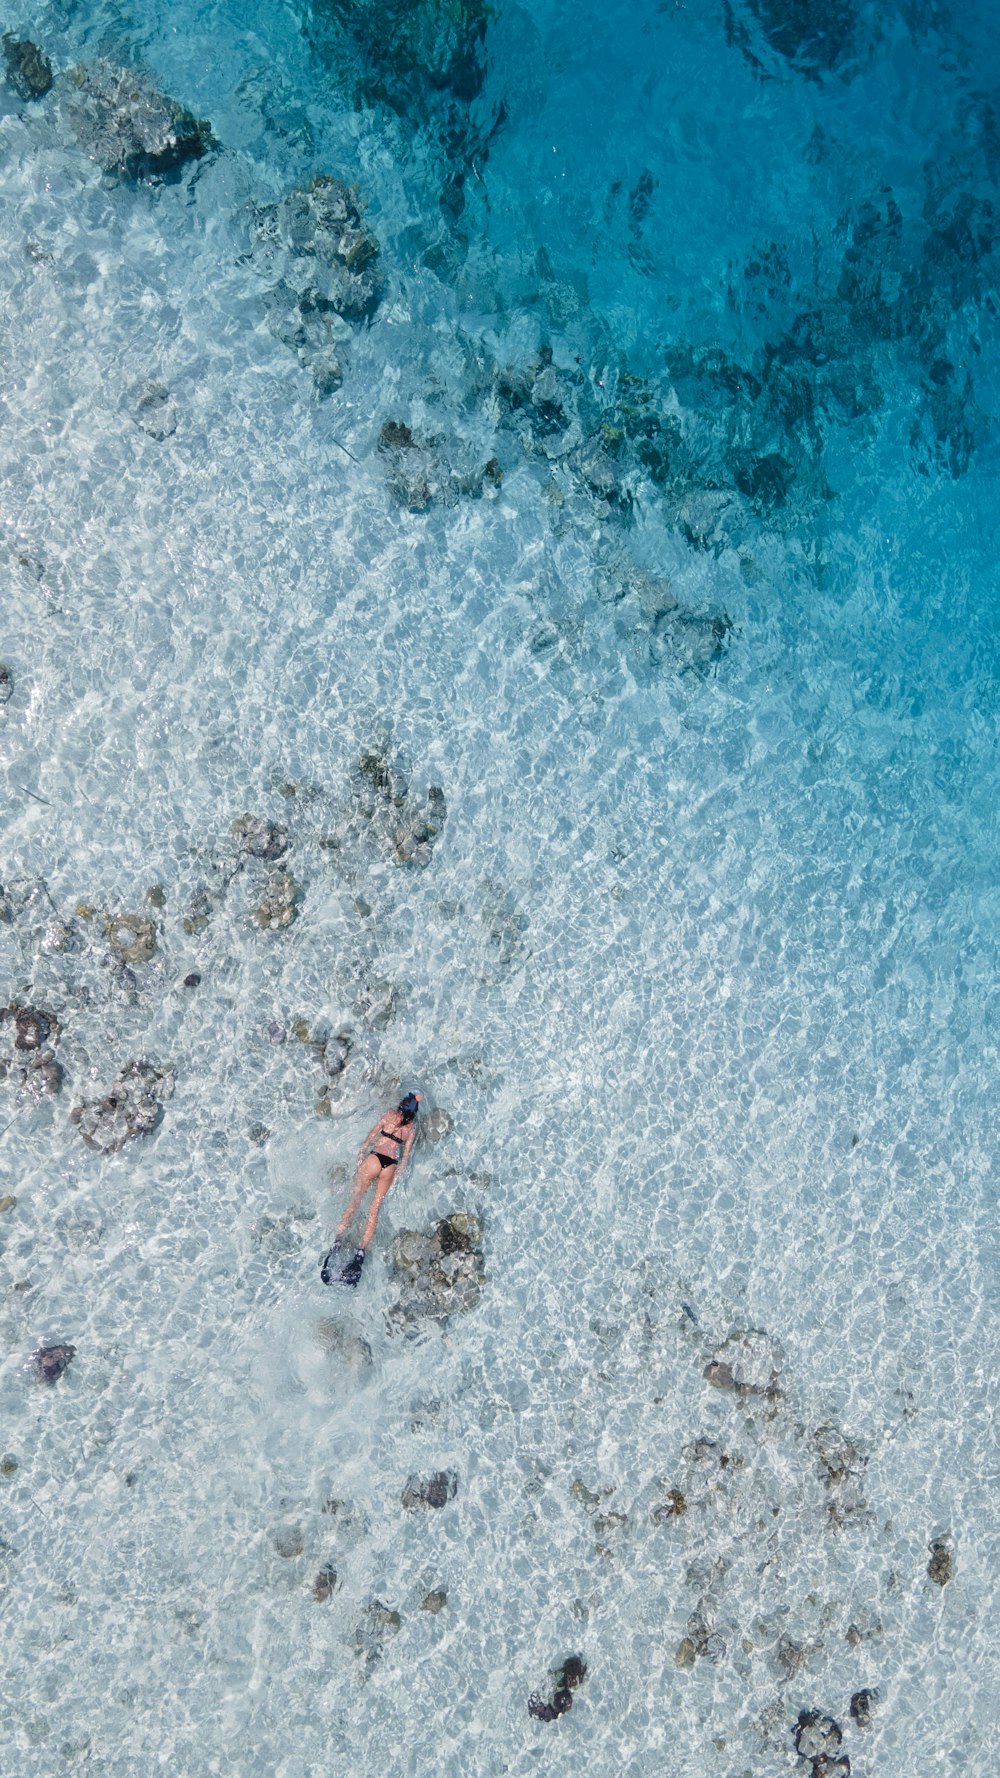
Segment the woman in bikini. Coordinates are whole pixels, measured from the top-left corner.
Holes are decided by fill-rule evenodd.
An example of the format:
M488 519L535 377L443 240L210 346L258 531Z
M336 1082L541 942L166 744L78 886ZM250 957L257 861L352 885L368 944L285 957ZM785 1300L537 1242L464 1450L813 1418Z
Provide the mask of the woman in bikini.
M416 1133L416 1120L421 1094L411 1092L404 1096L397 1107L386 1112L368 1134L359 1154L352 1195L337 1230L334 1244L321 1263L321 1278L326 1285L336 1281L355 1286L359 1281L367 1250L374 1237L382 1203L408 1161ZM365 1195L374 1183L375 1189L366 1224L362 1243L351 1260L340 1270L334 1270L337 1251Z

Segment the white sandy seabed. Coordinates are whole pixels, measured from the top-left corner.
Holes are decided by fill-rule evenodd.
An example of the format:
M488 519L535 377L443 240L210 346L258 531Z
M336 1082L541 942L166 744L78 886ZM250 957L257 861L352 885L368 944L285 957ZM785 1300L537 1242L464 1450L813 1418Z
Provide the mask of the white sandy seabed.
M0 210L3 303L2 648L13 691L1 714L5 995L58 1016L62 1095L24 1108L0 1086L1 1300L0 1598L4 1627L4 1774L231 1775L579 1773L763 1778L797 1769L792 1730L802 1709L835 1716L856 1773L985 1774L991 1758L990 1624L995 1615L996 700L973 630L989 466L915 496L885 439L827 521L825 585L807 548L786 534L695 556L641 503L628 531L609 532L572 489L560 507L536 462L511 463L497 492L412 514L392 502L375 439L432 382L458 408L472 336L502 360L511 339L537 343L537 317L479 316L404 251L420 169L401 175L372 122L314 103L309 141L276 131L272 167L260 158L239 67L212 115L225 149L175 185L130 189L102 181L48 110L7 109ZM343 391L327 404L265 323L242 218L321 161L315 142L373 191L390 289L374 326L351 342ZM354 1299L323 1290L318 1271L360 1137L401 1080L452 1115L454 1133L417 1149ZM476 1309L407 1338L389 1319L391 1236L459 1208L482 1217L486 1284ZM609 535L694 610L725 609L735 629L712 673L656 665L597 595ZM404 866L357 814L357 760L379 748L422 790L442 785L448 814L427 869ZM159 1129L107 1157L86 1148L68 1113L140 1057L176 1075ZM252 922L267 868L237 862L230 824L245 810L287 827L296 918L265 932ZM590 1669L569 1717L547 1726L525 1704L571 1651ZM179 422L165 441L141 433L122 399L147 375L169 386ZM155 921L156 954L122 974L101 919L127 911ZM323 1118L317 1036L347 1027L356 1044ZM441 1511L404 1512L406 1478L452 1469L458 1490ZM29 1354L56 1340L77 1348L58 1384L37 1382ZM717 1356L760 1390L713 1390L702 1371ZM954 1577L941 1589L927 1577L931 1540L948 1539ZM879 1692L866 1730L847 1711L861 1688ZM477 444L492 422L471 404L461 424Z

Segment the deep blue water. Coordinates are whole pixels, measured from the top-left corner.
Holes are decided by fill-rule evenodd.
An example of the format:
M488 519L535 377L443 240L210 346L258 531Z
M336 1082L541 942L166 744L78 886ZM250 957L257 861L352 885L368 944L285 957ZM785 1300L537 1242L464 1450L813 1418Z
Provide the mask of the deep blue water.
M809 1774L794 1745L801 1712L829 1714L843 1737L816 1772L986 1772L995 1716L987 1661L996 1606L996 1342L999 53L991 8L740 0L602 8L328 0L325 5L15 8L7 24L51 59L51 90L1 89L0 661L0 1001L46 1011L64 1083L51 1098L0 1024L1 1441L0 1592L8 1638L5 1740L20 1775L427 1773ZM318 1273L360 1137L403 1079L455 1121L391 1196L356 1300L323 1290ZM482 1219L485 1284L470 1312L400 1328L392 1237L459 1209ZM175 1079L156 1133L95 1153L69 1114L141 1058ZM212 125L201 154L171 169L123 158L123 118L156 89ZM526 1710L570 1651L589 1665L569 1715L545 1725ZM288 830L281 866L241 853L231 826L245 810ZM449 1468L458 1485L443 1510L405 1511L406 1478ZM39 1384L29 1354L54 1340L77 1347L65 1377ZM352 1051L332 1081L319 1046L343 1029ZM849 1712L859 1690L876 1693L867 1727ZM710 1364L729 1365L741 1390L711 1387ZM937 1543L951 1561L945 1586L927 1573Z

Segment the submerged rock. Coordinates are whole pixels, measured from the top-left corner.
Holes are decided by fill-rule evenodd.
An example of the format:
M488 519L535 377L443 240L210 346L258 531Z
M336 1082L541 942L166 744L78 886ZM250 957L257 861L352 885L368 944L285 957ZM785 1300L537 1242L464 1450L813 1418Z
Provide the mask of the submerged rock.
M215 909L210 893L203 888L194 894L182 919L182 929L188 936L195 936L206 930Z
M870 1727L872 1710L879 1698L879 1692L864 1688L852 1695L849 1708L852 1719L862 1728Z
M354 1010L358 1018L372 1030L385 1030L392 1021L397 1011L397 991L389 980L382 978L369 983L361 989L354 1003Z
M367 1516L351 1502L330 1494L324 1501L321 1508L323 1514L336 1520L336 1530L339 1537L347 1536L355 1545L366 1536L369 1528Z
M838 1527L846 1527L858 1523L870 1522L872 1515L859 1481L856 1477L850 1477L840 1484L835 1494L827 1503L827 1511L831 1523Z
M657 664L668 664L683 672L703 672L717 664L722 657L733 630L733 623L725 612L696 612L679 609L662 614L656 621L650 644L651 657Z
M468 104L479 95L486 74L485 35L493 11L487 0L451 0L444 6L437 0L384 0L376 7L347 8L333 6L333 0L319 0L318 14L335 9L339 20L349 28L360 52L362 90L367 103L384 102L402 113L415 109L423 115L428 99L440 93Z
M318 1603L327 1601L333 1594L337 1587L338 1576L336 1568L329 1564L324 1566L318 1571L313 1584L313 1599Z
M344 5L342 0L318 0L310 8L311 34L319 50L335 67L338 84L350 77L357 106L388 105L418 131L441 178L439 206L449 227L463 215L466 181L473 176L479 183L493 136L506 120L508 107L502 97L471 109L471 101L479 97L488 65L485 50L487 26L495 11L491 0L379 0L373 5ZM438 242L427 254L427 264L438 265L451 259L447 242Z
M695 611L681 606L669 580L640 571L633 564L612 559L601 574L597 588L602 602L613 607L615 628L622 637L646 640L651 664L666 666L680 672L705 671L720 660L734 626L724 611Z
M723 0L727 39L733 47L739 48L750 65L761 74L775 74L777 56L790 69L812 80L832 72L849 58L855 47L859 21L854 0L825 0L821 7L808 0Z
M582 457L578 466L580 477L587 490L596 498L609 506L627 510L631 505L631 494L623 482L620 471L612 459L602 450L598 449Z
M711 1621L707 1615L707 1601L703 1599L687 1621L688 1636L685 1640L692 1646L696 1657L700 1659L706 1659L713 1665L723 1659L727 1651L727 1645L724 1637L715 1630Z
M64 1374L76 1353L76 1347L71 1344L57 1344L37 1349L32 1355L41 1378L45 1382L51 1384Z
M389 420L382 425L379 436L378 448L383 451L417 449L417 442L410 427L405 423Z
M972 377L941 355L932 359L923 378L920 408L911 428L910 443L913 466L924 476L947 472L956 480L967 472L976 449L989 435L991 425L975 401Z
M366 228L356 188L331 175L319 175L303 187L296 187L276 204L256 211L255 236L260 243L284 250L290 257L284 268L284 280L292 288L305 311L332 312L358 323L370 319L381 299L383 282L378 264L380 249L377 238Z
M860 1473L865 1466L865 1461L855 1444L831 1423L825 1423L812 1434L812 1443L819 1459L820 1472L829 1485L841 1482Z
M653 383L622 370L604 428L617 440L615 451L633 481L640 467L661 495L668 517L693 548L718 551L748 529L787 530L806 509L813 511L832 494L821 467L825 436L817 414L816 375L799 367L794 350L769 352L762 363L745 364L718 348L695 348L679 340L665 353L669 382ZM701 632L701 648L717 649L731 628L725 613L691 614ZM674 650L689 641L675 624L664 625L666 645ZM720 629L714 640L706 619L716 621Z
M870 1514L860 1483L867 1462L856 1445L835 1426L827 1422L812 1434L811 1442L819 1460L819 1472L831 1492L827 1510L832 1523L841 1526L866 1519Z
M389 420L381 430L378 448L385 461L387 486L398 503L410 511L417 512L425 510L445 489L448 479L435 450L436 440L425 441L416 437L407 425Z
M430 863L434 846L442 831L447 814L447 808L443 789L433 784L428 790L422 806L410 815L405 826L397 830L395 837L395 856L400 863L412 863L424 868Z
M394 1238L390 1254L393 1271L403 1284L393 1318L405 1324L424 1317L441 1320L474 1307L481 1295L484 1267L480 1246L482 1231L480 1220L473 1214L458 1212L443 1219L429 1232L402 1230Z
M85 153L106 172L132 181L162 176L205 154L214 143L209 122L197 119L180 104L160 93L145 74L103 59L71 70L71 95L66 104L71 125Z
M0 1018L13 1025L15 1049L22 1051L39 1051L48 1040L57 1041L60 1028L54 1016L34 1007L13 1003L0 1014Z
M421 1136L426 1141L436 1144L451 1134L454 1129L454 1119L444 1108L435 1108L424 1115L421 1120Z
M61 1028L54 1014L37 1007L11 1002L9 1006L0 1009L0 1082L6 1081L20 1093L39 1099L56 1095L61 1088L63 1076L52 1046L58 1042Z
M526 448L552 459L560 457L582 443L583 433L580 416L583 382L579 373L555 364L551 347L546 345L523 364L508 364L499 371L496 389L496 398L502 414L508 420ZM613 428L602 431L598 455L606 458L610 450L615 452L620 441Z
M445 793L439 785L430 785L423 795L412 793L407 766L387 738L361 754L352 772L351 788L352 802L357 815L370 824L372 837L401 863L423 867L428 864L447 817Z
M400 1613L388 1607L380 1600L374 1599L365 1605L355 1626L351 1645L356 1655L364 1657L367 1665L374 1665L381 1656L386 1640L398 1633L402 1622Z
M50 955L63 954L75 948L75 933L71 926L60 920L54 920L47 923L41 943L41 950Z
M421 1603L420 1609L436 1615L444 1608L447 1603L448 1595L446 1589L436 1589L427 1593Z
M785 505L794 485L795 469L779 452L771 451L755 457L749 455L737 460L734 466L734 482L739 491L761 512Z
M265 897L252 912L250 916L252 923L262 930L275 930L284 928L292 923L296 916L299 887L287 873L279 872L272 875L267 881Z
M70 1115L88 1146L104 1153L118 1152L125 1144L136 1137L150 1134L161 1121L164 1104L173 1093L173 1075L168 1071L161 1071L145 1061L136 1061L124 1068L106 1096L74 1107Z
M525 933L529 930L529 918L519 911L510 894L502 885L494 880L487 880L483 885L483 894L479 914L484 929L485 945L484 968L480 979L484 981L495 980L499 974L522 964L526 951Z
M384 288L378 239L366 227L356 189L331 176L322 174L303 187L296 187L277 203L254 211L253 244L276 277L264 300L269 326L274 336L294 350L302 367L310 370L321 397L339 388L343 374L338 348L352 326L369 321L380 303Z
M458 1477L455 1471L450 1470L435 1472L426 1479L414 1474L409 1477L402 1494L401 1499L404 1509L411 1512L429 1509L441 1509L457 1495Z
M391 741L387 737L374 743L359 756L352 774L351 787L352 799L358 811L364 819L371 821L403 808L409 792L409 777L401 757L391 751Z
M783 1361L781 1346L761 1328L731 1333L716 1353L705 1374L709 1381L716 1381L715 1377L708 1377L708 1371L713 1370L721 1374L723 1380L716 1383L721 1387L733 1386L742 1395L769 1395L774 1391ZM731 1382L724 1380L727 1372Z
M354 1039L352 1033L342 1030L318 1043L317 1048L324 1071L329 1079L338 1079L346 1067L354 1046Z
M296 1524L281 1526L274 1534L274 1543L278 1555L284 1559L292 1559L302 1554L304 1547L304 1537L300 1526Z
M176 407L168 389L163 385L151 379L143 379L129 388L124 398L124 404L135 425L155 442L162 442L176 431L177 415Z
M802 1711L797 1720L794 1732L795 1749L801 1758L815 1760L835 1754L841 1745L843 1737L839 1725L830 1717L816 1711Z
M374 1358L370 1343L349 1326L333 1318L324 1318L318 1324L317 1337L319 1345L336 1360L337 1369L356 1378L370 1370Z
M471 1254L478 1252L478 1244L482 1239L482 1222L475 1213L455 1212L438 1222L436 1234L444 1254L462 1253Z
M469 446L453 435L450 441L438 436L424 437L414 432L408 424L393 419L383 423L379 436L378 449L384 463L387 489L400 506L414 512L422 512L435 501L451 507L464 497L477 499L495 495L503 480L503 471L495 456L483 463L475 457L469 458ZM456 467L465 457L465 468Z
M30 1096L40 1099L54 1097L60 1092L63 1084L63 1071L61 1065L57 1062L51 1049L45 1049L37 1053L23 1079L23 1085Z
M807 1651L804 1645L786 1633L782 1633L778 1640L774 1658L777 1671L787 1681L793 1680L807 1662Z
M410 1282L415 1282L423 1269L429 1267L433 1259L440 1251L439 1245L435 1245L432 1236L416 1231L402 1230L394 1237L390 1256L393 1269Z
M949 1582L953 1574L953 1558L952 1541L949 1535L932 1540L930 1546L930 1559L927 1566L927 1573L934 1583L942 1587Z
M653 1523L662 1524L683 1516L687 1510L687 1500L682 1491L676 1488L671 1488L668 1492L666 1501L657 1506L652 1513Z
M157 947L157 932L155 924L151 918L136 914L103 915L106 935L111 946L129 965L147 962L155 954Z
M5 662L0 661L0 707L5 706L10 700L13 694L14 684L12 671Z
M710 1361L705 1367L703 1373L704 1379L714 1387L724 1390L734 1389L735 1381L731 1367L727 1364L717 1361Z
M683 1457L691 1465L728 1468L730 1463L730 1457L717 1442L704 1437L699 1437L683 1448Z
M239 853L268 862L278 861L288 849L289 841L287 831L284 827L248 813L244 813L233 821L230 831L236 841Z
M11 1003L0 1015L1 1019L13 1024L15 1050L28 1052L40 1050L47 1042L57 1040L60 1028L54 1017L38 1008Z
M8 31L2 38L2 47L8 82L19 98L28 101L40 99L51 89L53 82L52 66L48 58L38 46L30 40L18 38Z
M314 310L282 279L264 295L264 306L270 331L283 344L293 350L302 368L310 371L318 394L324 398L340 388L344 374L336 316L321 310Z
M673 516L680 533L691 548L699 552L718 551L724 546L727 522L733 517L736 503L732 494L726 490L694 487L683 491L673 503Z
M528 1713L540 1721L550 1722L567 1713L572 1707L572 1694L584 1681L587 1671L586 1664L580 1656L572 1655L565 1659L561 1666L555 1671L555 1688L549 1700L545 1700L540 1692L532 1693L528 1701Z

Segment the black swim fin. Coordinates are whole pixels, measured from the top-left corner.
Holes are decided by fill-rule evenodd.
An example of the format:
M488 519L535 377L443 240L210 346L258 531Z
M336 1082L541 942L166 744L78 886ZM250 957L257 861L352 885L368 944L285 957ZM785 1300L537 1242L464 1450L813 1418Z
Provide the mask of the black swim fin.
M343 1268L337 1269L338 1249L336 1244L328 1251L321 1264L321 1281L327 1286L337 1281L355 1288L359 1282L366 1254L365 1248L359 1248L351 1260Z
M359 1248L353 1257L338 1275L338 1281L352 1287L356 1287L360 1279L366 1253L365 1248Z

